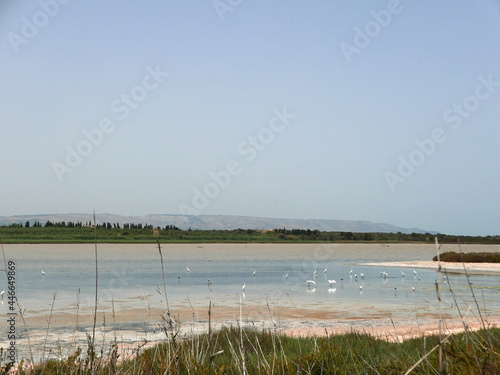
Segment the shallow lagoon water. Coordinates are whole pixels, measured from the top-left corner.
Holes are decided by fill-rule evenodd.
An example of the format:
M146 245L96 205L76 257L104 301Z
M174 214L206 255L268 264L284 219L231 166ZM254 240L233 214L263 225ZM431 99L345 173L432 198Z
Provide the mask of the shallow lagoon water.
M359 302L376 305L402 305L415 304L424 308L425 301L434 302L436 298L434 282L438 277L434 270L417 270L416 277L411 269L369 267L361 264L368 262L431 260L435 253L434 245L326 244L317 245L311 244L168 244L162 246L167 294L171 309L195 303L207 305L210 300L215 304L238 305L242 286L246 282L244 299L248 303L289 302L300 308L314 308L319 305L338 304L342 302ZM81 308L94 306L95 264L93 244L37 245L5 245L7 259L16 261L17 296L21 306L28 312L49 310L56 292L55 309L61 311L74 309L79 295ZM116 310L145 306L162 307L163 299L158 290L164 291L159 251L154 244L99 244L98 248L99 306L109 307L113 299ZM500 283L500 275L472 275L473 286L481 289L480 295L491 308L496 308L499 298L496 288ZM449 274L450 284L457 294L467 296L470 292L464 275ZM476 246L462 246L462 251L498 251L500 246ZM456 246L446 245L441 251L456 250ZM329 279L337 280L333 290L329 286ZM308 288L307 279L317 282ZM389 274L387 278L380 277L383 270Z
M416 276L412 269L372 267L363 265L368 262L431 260L436 251L434 245L398 244L162 244L162 250L169 307L171 311L196 311L196 321L206 320L209 301L215 307L261 307L264 312L248 319L257 319L265 315L266 307L288 309L288 317L296 310L302 322L307 321L308 313L321 311L324 317L335 319L368 319L381 316L413 319L416 314L435 314L438 309L435 285L438 275L435 270L418 269ZM90 313L94 306L95 274L94 244L41 244L37 245L4 245L6 258L16 262L16 294L26 319L48 316L54 302L54 313L74 316L78 313ZM149 309L161 309L165 306L162 271L158 248L153 244L98 244L99 304L98 311L103 312L140 311L136 318L122 326L132 330L142 325ZM448 274L449 284L444 284L443 297L445 311L453 314L454 299L464 311L475 304L466 277L461 274ZM487 309L486 314L500 312L500 275L470 275L477 298ZM500 246L462 245L462 251L500 251ZM47 318L31 324L32 329L44 329L47 325ZM444 245L440 251L459 251L455 245ZM6 298L0 308L0 314L6 317L7 305ZM327 282L331 279L337 280L332 289ZM381 277L382 270L388 273L388 278ZM307 279L317 282L308 287ZM246 286L244 295L241 288L245 281ZM231 314L226 320L236 319ZM193 319L185 315L184 320Z

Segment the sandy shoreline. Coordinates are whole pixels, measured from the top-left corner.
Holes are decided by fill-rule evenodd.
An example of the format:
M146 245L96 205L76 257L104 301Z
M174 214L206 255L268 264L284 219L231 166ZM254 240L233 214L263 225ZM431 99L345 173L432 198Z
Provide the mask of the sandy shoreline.
M395 267L406 268L438 270L438 262L434 261L398 261L394 262L359 263L365 266L388 267ZM465 269L468 274L500 274L500 263L465 263ZM457 273L464 274L465 272L463 263L453 262L441 262L442 270L451 273Z
M296 337L322 337L356 332L362 334L368 334L376 338L392 342L402 342L407 339L438 334L439 330L439 317L435 315L403 318L381 317L377 319L331 319L318 313L314 318L297 318L253 320L250 316L242 317L241 326L259 330L267 329L281 335ZM92 334L92 326L85 326L76 331L70 327L51 328L49 332L41 327L35 330L30 330L30 344L24 339L17 342L19 359L24 358L26 362L30 362L30 347L35 363L41 362L42 358L63 359L76 352L78 348L82 348L84 352L87 345L87 337ZM167 334L162 328L163 322L157 321L143 326L143 331L131 326L127 327L123 326L115 333L110 323L109 327L103 327L101 322L96 330L96 349L105 356L110 353L112 343L116 340L119 355L121 359L132 358L137 352L153 346L167 339ZM456 333L464 332L465 328L472 331L483 328L482 321L471 313L465 316L463 321L458 317L449 316L443 320L442 332L445 336ZM180 327L178 338L189 338L199 334L208 332L208 320L201 321L184 321ZM219 330L225 327L239 327L240 321L236 314L232 319L212 321L211 328L214 335ZM486 328L500 327L500 316L488 316L485 321Z
M250 305L238 306L215 306L211 312L210 328L215 335L221 328L242 326L259 330L266 329L281 335L296 337L321 337L355 332L391 342L400 342L413 338L439 334L439 316L436 312L408 310L399 315L387 310L372 308L358 315L348 308L337 307L333 309L317 308L289 308L264 305ZM48 316L44 314L25 317L26 326L19 321L18 360L24 359L25 363L30 363L32 355L35 363L39 363L44 359L63 359L73 354L80 348L85 352L88 345L87 338L92 336L92 315L87 312L79 315L68 313L54 313L51 319L50 330L48 326ZM95 342L97 351L105 357L110 353L112 344L116 343L120 360L133 358L137 353L168 339L171 334L165 324L163 309L150 309L147 313L142 309L132 309L113 313L98 311ZM500 327L500 315L483 315L482 321L475 310L462 311L463 321L459 316L458 311L447 310L443 315L442 333L445 335L484 328ZM186 307L171 310L171 316L181 323L177 326L179 339L188 338L209 332L208 308L198 312ZM6 348L6 342L0 342L0 347Z
M320 336L349 333L353 331L370 334L375 337L392 341L400 341L418 336L436 334L438 330L439 315L435 312L413 311L408 310L403 314L395 315L389 311L374 309L359 314L349 313L345 309L337 308L333 310L322 308L301 309L263 306L245 305L240 312L239 307L217 306L211 310L211 329L215 330L225 327L242 325L259 329L269 329L290 336ZM122 348L136 348L140 346L150 346L166 339L163 309L151 309L147 315L144 310L137 309L118 312L113 315L108 313L98 312L96 332L96 340L105 353L115 336ZM19 322L20 333L26 329L29 334L31 347L37 352L46 345L48 353L54 356L61 346L70 351L79 347L85 347L87 335L92 335L92 318L90 314L84 314L53 313L49 330L47 315L25 317L26 327ZM188 337L209 331L208 309L196 313L188 308L171 310L171 316L179 323L180 337ZM475 311L462 311L464 318L462 322L456 309L446 311L443 315L446 333L463 332L465 327L475 330L481 328L483 323ZM487 327L500 326L500 316L486 314L483 318ZM26 357L28 342L22 333L17 347L23 352L22 356ZM1 342L0 346L4 346L6 342Z
M367 319L356 319L336 321L319 319L299 320L289 319L283 320L251 321L247 319L241 319L242 326L257 329L267 329L279 335L285 335L295 337L320 337L351 333L368 334L375 338L391 342L401 342L414 338L439 334L439 321L437 316L428 316L417 319L394 319L385 317L377 320ZM48 334L42 330L31 332L32 340L30 345L35 363L41 363L43 350L43 359L63 359L73 354L82 347L84 353L87 345L86 336L91 334L91 327L78 332L67 330L54 330ZM155 333L143 333L134 330L120 331L116 337L110 329L105 331L99 326L96 331L96 348L105 359L110 354L112 342L116 343L120 362L128 359L132 359L139 353L167 339L167 335L158 325ZM441 329L444 337L467 330L474 331L484 327L482 322L474 316L466 315L463 320L456 317L451 317L444 319ZM199 334L208 332L208 321L196 322L184 322L177 339L189 338ZM18 358L24 358L24 369L30 367L31 356L28 344L25 340L24 343L17 343L23 346ZM217 331L225 327L238 326L239 319L212 323L212 332L216 335ZM487 328L500 327L500 316L489 317L484 323ZM43 339L48 340L42 344ZM33 344L33 339L38 342Z

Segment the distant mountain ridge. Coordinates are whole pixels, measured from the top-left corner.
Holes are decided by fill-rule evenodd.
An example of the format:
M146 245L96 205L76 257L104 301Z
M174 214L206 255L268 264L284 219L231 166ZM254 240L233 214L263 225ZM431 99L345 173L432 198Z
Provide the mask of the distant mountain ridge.
M164 214L152 214L137 216L125 216L106 213L96 214L96 220L99 224L103 222L118 223L140 223L163 227L167 225L174 225L183 230L192 229L207 230L255 229L273 229L277 228L298 229L306 229L326 231L364 232L411 233L438 233L414 228L405 228L385 223L376 223L368 221L319 219L294 219L223 215L202 215L196 216ZM46 214L34 215L0 216L0 225L9 225L13 223L25 224L28 220L32 225L36 220L43 225L46 221L56 222L69 221L86 223L93 220L92 214L69 213L71 214Z

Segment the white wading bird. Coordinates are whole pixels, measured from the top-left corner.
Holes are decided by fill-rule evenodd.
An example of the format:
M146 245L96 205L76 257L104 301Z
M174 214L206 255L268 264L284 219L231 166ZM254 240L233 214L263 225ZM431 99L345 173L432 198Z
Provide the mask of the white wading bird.
M310 288L310 285L313 284L315 285L317 283L313 280L307 280L306 283L308 284L308 288Z
M333 284L336 284L336 280L328 280L328 282L330 286L330 288L333 288Z

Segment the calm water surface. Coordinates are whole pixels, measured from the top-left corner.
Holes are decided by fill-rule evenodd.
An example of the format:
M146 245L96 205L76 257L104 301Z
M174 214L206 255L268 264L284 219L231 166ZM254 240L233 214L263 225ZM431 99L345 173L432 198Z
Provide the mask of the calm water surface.
M209 301L215 304L233 306L238 304L244 281L246 286L243 298L246 304L278 304L310 309L345 308L351 314L363 314L364 307L355 311L350 308L354 305L387 308L393 312L410 306L425 310L436 304L436 295L434 282L438 277L436 272L431 270L417 270L416 276L411 269L368 267L361 264L368 262L431 260L435 253L434 245L326 244L322 245L304 244L176 244L162 246L167 293L171 308L191 306L207 306ZM55 292L54 311L72 312L79 298L81 311L94 305L95 275L94 244L72 244L56 245L5 245L7 259L16 261L17 297L22 308L26 308L26 315L50 311ZM98 246L99 306L104 309L109 308L114 300L115 310L163 306L163 281L159 251L154 244L103 244ZM471 279L479 297L490 309L498 311L500 275L472 275ZM450 275L449 279L456 296L464 305L473 300L464 275ZM500 251L500 246L462 246L462 251ZM442 251L457 250L454 245L443 246ZM445 290L444 298L449 303L453 297ZM6 314L8 305L2 304L0 313ZM381 278L380 271L388 272L388 278ZM331 289L327 280L337 280ZM307 280L316 281L308 287Z

